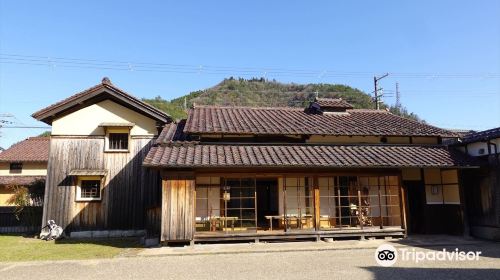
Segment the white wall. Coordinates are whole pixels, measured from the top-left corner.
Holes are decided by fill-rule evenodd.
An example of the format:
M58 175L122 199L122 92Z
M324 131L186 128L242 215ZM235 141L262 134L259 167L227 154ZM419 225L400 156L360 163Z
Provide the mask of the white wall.
M94 104L54 120L52 124L52 135L71 135L80 136L97 135L104 136L104 129L98 125L105 122L122 123L134 123L135 125L131 131L131 135L147 135L149 136L157 134L156 121L116 103L110 100L107 100Z
M10 163L0 163L0 176L46 176L47 174L47 163L35 163L25 162L24 161L23 166L21 173L10 173Z
M484 156L488 155L488 148L487 143L483 142L479 142L475 143L472 143L467 145L468 154L472 156ZM496 144L497 146L498 152L500 152L500 138L496 138L498 139L491 140L491 142ZM494 147L495 146L491 145L491 152L493 155L494 151ZM480 155L479 151L480 149L484 149L484 153ZM465 148L461 150L465 151Z

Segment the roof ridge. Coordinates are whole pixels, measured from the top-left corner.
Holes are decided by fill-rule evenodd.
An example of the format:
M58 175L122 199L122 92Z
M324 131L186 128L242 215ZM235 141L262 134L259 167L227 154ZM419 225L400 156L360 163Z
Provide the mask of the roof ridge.
M342 101L346 101L341 98L342 97L336 98L320 97L316 97L316 100L331 100Z
M385 110L381 110L365 108L358 108L356 109L347 109L347 112L357 112L374 113L384 113L393 114L390 112Z
M302 111L305 109L301 107L284 107L286 106L281 107L277 106L264 107L252 106L241 106L221 105L197 105L192 109L204 108L208 108L227 109L246 109L267 110L276 110L274 109L281 110L285 110Z
M33 137L29 137L24 140L50 140L50 137L48 136L31 136Z

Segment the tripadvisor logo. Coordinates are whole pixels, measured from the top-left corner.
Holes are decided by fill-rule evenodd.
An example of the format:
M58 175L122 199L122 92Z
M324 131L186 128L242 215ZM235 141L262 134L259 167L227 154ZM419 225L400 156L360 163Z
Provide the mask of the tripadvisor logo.
M395 264L397 260L398 256L397 251L394 246L387 244L382 244L376 249L375 254L375 259L378 264L385 267L391 266Z
M477 261L482 253L481 251L460 251L457 247L455 250L449 251L445 249L438 251L420 251L413 248L410 249L406 248L402 248L398 251L394 246L387 244L382 244L375 250L375 261L381 266L387 267L395 264L398 259L398 255L401 261L411 261L417 263L424 261Z

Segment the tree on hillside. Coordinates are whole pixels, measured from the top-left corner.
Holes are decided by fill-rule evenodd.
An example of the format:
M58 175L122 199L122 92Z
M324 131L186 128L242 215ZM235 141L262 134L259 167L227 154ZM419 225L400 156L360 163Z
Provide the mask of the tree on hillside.
M175 119L185 118L187 114L183 104L187 102L187 108L191 107L193 103L207 105L232 105L266 107L272 106L305 107L317 96L327 98L341 98L352 104L356 108L372 108L373 105L371 96L360 90L346 85L336 84L310 84L280 83L275 80L269 81L262 77L256 77L249 79L229 77L218 84L208 89L195 91L181 97L173 99L169 101L163 99L159 96L152 99L142 99L146 102L155 107L168 113ZM409 113L406 108L402 107L395 108L382 104L382 108L389 108L392 113L408 118L421 121L419 117L413 113Z

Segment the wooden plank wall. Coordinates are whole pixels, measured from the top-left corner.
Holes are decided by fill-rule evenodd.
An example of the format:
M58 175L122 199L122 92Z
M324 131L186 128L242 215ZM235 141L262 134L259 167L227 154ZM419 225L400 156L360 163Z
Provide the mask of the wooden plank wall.
M161 232L161 219L162 209L160 205L159 207L155 207L147 208L146 213L146 233L148 237L156 237L160 236Z
M104 153L104 137L52 137L50 143L50 151L47 175L44 210L42 223L45 224L48 219L52 219L68 231L127 229L144 229L145 223L145 208L157 204L160 200L159 179L158 171L153 170L142 167L142 162L153 142L153 138L132 138L130 145L130 153ZM108 170L102 190L102 200L97 202L75 202L76 178L67 175L74 169L103 169Z
M161 241L185 241L192 240L194 235L195 181L194 175L184 174L171 174L163 176L162 189L162 208L161 237Z
M25 207L18 217L15 212L16 207L6 206L8 207L0 207L0 233L13 233L34 232L39 231L42 225L40 224L42 215L42 206L37 206Z

